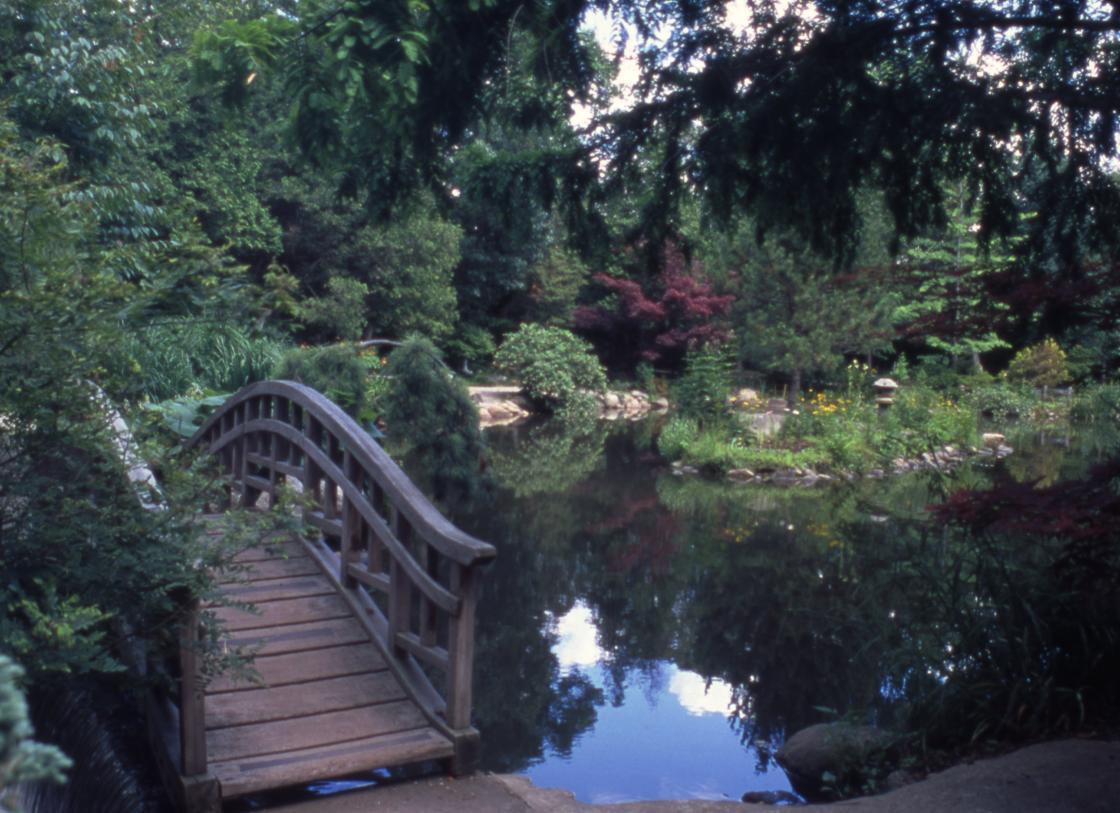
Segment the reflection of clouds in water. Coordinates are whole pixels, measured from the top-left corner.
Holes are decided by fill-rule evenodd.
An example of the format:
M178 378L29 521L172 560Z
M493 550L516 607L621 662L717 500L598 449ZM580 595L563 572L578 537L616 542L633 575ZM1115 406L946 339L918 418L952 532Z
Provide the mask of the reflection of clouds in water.
M604 654L597 641L598 632L590 609L583 602L576 602L570 611L554 620L554 630L558 638L553 650L562 671L574 668L594 666L602 661ZM693 672L680 670L671 664L666 664L671 675L668 690L688 713L695 716L707 714L728 715L732 704L732 691L730 685L718 679L712 679L710 686L706 686L705 678Z
M577 602L569 612L555 620L555 629L558 639L553 649L561 668L566 669L579 666L592 666L599 662L603 654L597 642L597 632L590 609L581 602Z
M706 680L696 673L674 669L669 685L669 691L676 696L682 707L693 715L713 714L728 715L732 702L732 691L730 685L718 679L713 679L710 686L706 686Z

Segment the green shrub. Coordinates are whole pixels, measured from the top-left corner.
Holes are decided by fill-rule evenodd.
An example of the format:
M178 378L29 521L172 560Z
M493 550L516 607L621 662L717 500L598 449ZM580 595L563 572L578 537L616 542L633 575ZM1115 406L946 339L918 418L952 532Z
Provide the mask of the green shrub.
M679 416L675 416L668 421L662 430L657 440L658 448L662 456L668 460L677 460L681 459L688 445L696 439L699 429L695 420Z
M1070 375L1067 365L1066 354L1054 339L1048 338L1042 342L1023 349L1014 356L1006 372L1009 381L1023 383L1031 387L1044 388L1054 387L1069 381Z
M336 345L320 348L297 348L285 354L281 360L275 374L277 378L300 382L320 392L332 400L353 417L360 420L366 420L366 387L367 367L354 346Z
M953 367L951 359L942 355L925 355L917 358L911 370L911 380L916 384L940 390L949 390L956 388L959 378L959 374Z
M1120 383L1112 382L1108 383L1092 385L1081 390L1075 397L1071 412L1071 417L1080 421L1113 421L1120 420Z
M153 400L163 400L183 395L194 388L233 392L249 383L267 378L281 357L284 348L279 342L264 336L254 336L239 326L229 322L200 319L174 319L161 322L126 336L116 357L132 365L132 372L120 372L129 376L142 395Z
M393 385L384 400L384 417L388 424L388 439L400 452L410 454L410 470L436 499L472 499L486 484L480 473L483 450L477 406L471 401L465 386L452 375L429 340L413 335L390 355L385 373Z
M588 343L564 329L524 323L518 330L505 338L494 359L496 367L521 384L530 398L546 409L555 411L566 405L590 401L584 391L603 391L607 384L605 372Z
M731 373L732 363L726 354L714 349L706 348L689 354L686 361L686 370L674 387L675 399L681 414L698 419L701 423L714 421L725 413L728 393L732 390Z
M928 388L911 387L899 390L895 397L895 403L888 412L883 423L883 430L894 438L901 455L910 457L949 445L971 446L975 441L977 432L976 412L972 405L964 405Z
M996 382L971 389L965 396L966 402L977 411L985 415L1000 419L1028 414L1032 405L1031 399L1019 389L1004 382Z
M38 743L31 739L33 732L26 701L20 683L24 671L7 656L0 654L0 800L4 797L7 789L16 783L42 781L61 783L65 781L65 773L72 765L71 760L55 747ZM0 810L8 809L0 804Z
M325 296L307 299L297 307L297 315L303 321L321 327L333 337L343 340L355 341L360 338L367 324L365 303L369 293L369 287L360 281L349 277L333 277L327 281L327 292Z

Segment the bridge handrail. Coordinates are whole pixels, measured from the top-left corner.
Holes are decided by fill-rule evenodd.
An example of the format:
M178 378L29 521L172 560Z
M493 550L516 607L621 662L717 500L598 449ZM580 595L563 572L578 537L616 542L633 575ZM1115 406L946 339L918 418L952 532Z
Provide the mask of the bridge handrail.
M383 449L349 416L319 392L293 381L267 381L251 384L234 395L205 422L187 444L217 454L240 491L242 502L252 505L263 491L275 498L285 477L296 477L315 507L304 512L305 521L319 528L327 541L337 540L337 554L322 545L317 556L330 565L343 592L374 635L398 676L432 722L457 741L478 736L470 727L471 681L478 568L496 555L494 547L459 530L438 511ZM441 693L429 677L432 669L444 673L445 683Z

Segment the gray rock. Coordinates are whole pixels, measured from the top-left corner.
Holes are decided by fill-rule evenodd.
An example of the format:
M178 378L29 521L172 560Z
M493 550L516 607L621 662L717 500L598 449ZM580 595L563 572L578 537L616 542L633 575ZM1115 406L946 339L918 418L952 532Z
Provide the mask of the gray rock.
M1001 445L1006 439L1005 435L998 433L984 433L982 436L982 441L985 447L994 449Z
M889 791L898 789L914 782L917 778L911 772L901 769L896 769L888 774L885 780L885 789Z
M869 766L881 763L892 744L892 738L886 733L873 727L837 722L817 724L797 732L776 752L776 760L784 769L795 791L811 801L828 799L827 787L831 785L860 786L867 775Z
M798 805L802 803L800 798L790 792L782 790L776 791L749 791L743 794L741 801L750 804L783 805Z

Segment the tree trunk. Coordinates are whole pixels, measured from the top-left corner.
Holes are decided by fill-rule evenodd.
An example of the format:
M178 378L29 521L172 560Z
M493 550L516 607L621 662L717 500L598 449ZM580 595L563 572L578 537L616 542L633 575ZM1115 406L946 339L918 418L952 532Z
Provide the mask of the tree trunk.
M802 371L799 367L792 371L791 377L790 388L788 396L789 409L796 409L800 399L800 394L802 382Z

